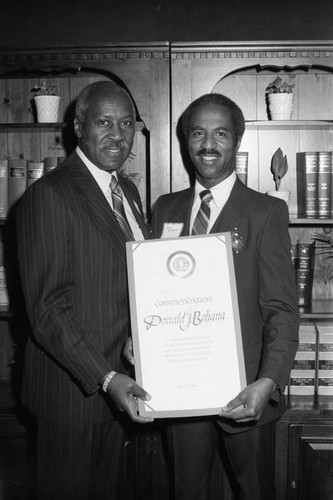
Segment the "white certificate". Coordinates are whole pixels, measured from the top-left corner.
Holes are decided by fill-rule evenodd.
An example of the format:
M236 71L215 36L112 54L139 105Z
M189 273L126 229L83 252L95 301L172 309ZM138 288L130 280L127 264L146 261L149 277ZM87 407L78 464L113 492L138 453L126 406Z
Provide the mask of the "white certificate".
M230 232L210 235L153 240L126 243L130 298L131 318L136 380L152 397L148 403L139 400L139 414L157 418L208 415L218 414L223 406L236 396L246 385L244 362Z

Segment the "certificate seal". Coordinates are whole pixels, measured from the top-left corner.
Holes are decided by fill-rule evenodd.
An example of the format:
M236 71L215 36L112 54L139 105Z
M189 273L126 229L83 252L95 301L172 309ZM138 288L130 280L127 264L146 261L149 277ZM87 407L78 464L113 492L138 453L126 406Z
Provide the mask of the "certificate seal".
M173 253L168 257L167 264L167 269L170 275L179 278L186 278L190 276L194 272L196 264L194 257L188 252L184 251L178 251Z

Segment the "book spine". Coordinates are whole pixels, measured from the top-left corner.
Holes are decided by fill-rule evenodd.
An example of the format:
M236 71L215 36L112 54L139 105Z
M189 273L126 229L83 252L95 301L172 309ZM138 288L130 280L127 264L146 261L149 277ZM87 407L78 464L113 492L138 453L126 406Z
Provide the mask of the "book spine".
M295 263L295 273L296 287L298 295L298 306L304 306L308 305L311 301L312 295L313 277L314 269L314 250L315 248L314 243L303 243L299 242L297 245Z
M319 329L319 341L318 364L318 395L333 395L333 333L323 333Z
M248 152L237 152L236 154L235 171L239 179L246 185L247 185L248 172Z
M314 374L312 370L308 371L304 370L300 372L301 371L295 370L291 370L289 390L290 395L315 395L315 378Z
M333 218L333 152L331 152L331 176L330 187L331 191L330 204L330 218Z
M317 152L302 152L297 154L297 193L298 211L299 217L312 218L317 218L318 170L318 156Z
M44 163L42 162L38 162L28 161L27 166L27 187L30 187L33 183L34 182L43 175L44 171Z
M2 238L2 231L0 231L0 303L1 309L5 309L4 310L8 309L9 305L9 298L7 286L6 274L5 265L4 246Z
M8 161L7 159L3 159L1 160L0 161L0 218L6 218L8 214Z
M317 340L317 333L314 325L301 325L299 331L299 343L290 375L289 388L290 394L307 395L311 395L315 394L316 386Z
M324 219L329 218L330 214L331 187L331 152L320 151L318 154L318 218Z
M9 171L8 184L8 209L10 210L18 201L21 197L25 191L27 187L27 164L26 160L20 159L9 159L8 162Z

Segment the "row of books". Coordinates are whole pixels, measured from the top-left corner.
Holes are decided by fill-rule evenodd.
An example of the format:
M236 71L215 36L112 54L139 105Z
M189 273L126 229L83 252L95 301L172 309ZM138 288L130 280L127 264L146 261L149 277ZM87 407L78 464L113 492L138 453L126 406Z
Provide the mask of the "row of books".
M299 344L290 375L288 386L286 391L291 395L333 395L333 326L319 325L301 325L299 332Z
M296 154L297 182L297 193L298 215L301 218L318 219L326 219L333 218L333 163L331 151L313 151L309 152L301 152Z
M306 242L297 242L291 246L291 256L295 274L295 278L298 297L298 306L307 306L311 302L314 271L315 247L315 242L308 243Z
M8 215L11 209L20 198L24 192L33 182L46 173L54 168L63 161L64 157L47 157L42 161L40 162L21 159L0 159L0 219L5 219Z
M332 151L312 151L296 153L297 183L297 196L298 218L321 219L328 219L333 218L333 155ZM235 171L237 175L244 184L247 185L248 169L248 152L237 152L236 157Z

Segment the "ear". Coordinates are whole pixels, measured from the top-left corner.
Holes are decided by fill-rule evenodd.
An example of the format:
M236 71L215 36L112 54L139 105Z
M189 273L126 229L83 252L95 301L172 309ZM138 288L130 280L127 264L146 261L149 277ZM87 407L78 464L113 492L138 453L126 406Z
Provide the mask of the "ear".
M235 146L235 152L237 153L240 147L241 143L241 139L239 139Z
M75 133L78 138L81 138L81 125L75 117L74 122L74 129Z

